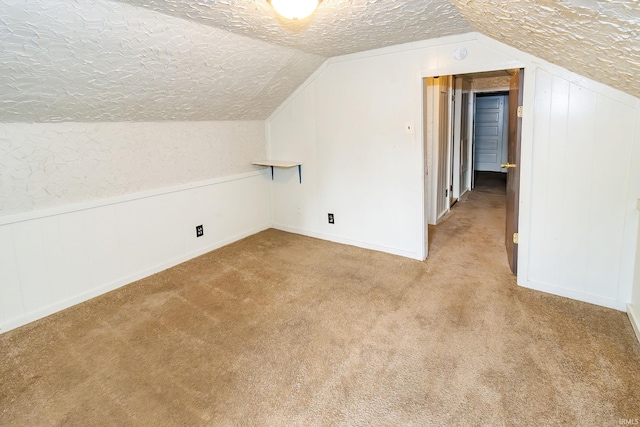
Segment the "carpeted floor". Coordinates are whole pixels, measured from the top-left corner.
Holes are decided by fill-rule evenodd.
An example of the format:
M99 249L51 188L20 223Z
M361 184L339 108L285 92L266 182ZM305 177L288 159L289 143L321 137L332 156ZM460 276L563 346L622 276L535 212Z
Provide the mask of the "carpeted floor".
M0 336L0 426L189 426L378 425L382 426L479 425L548 425L617 426L624 420L640 420L640 350L626 314L517 287L509 271L503 246L504 198L499 176L478 183L478 188L457 204L446 220L432 230L429 260L422 262L272 230L268 230L88 302Z

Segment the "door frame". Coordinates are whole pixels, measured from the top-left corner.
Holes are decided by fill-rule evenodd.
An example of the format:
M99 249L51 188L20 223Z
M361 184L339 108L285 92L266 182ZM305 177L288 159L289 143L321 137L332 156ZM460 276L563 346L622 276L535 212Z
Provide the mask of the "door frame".
M472 167L472 174L475 179L475 157L476 153L475 138L475 118L477 97L492 94L505 97L507 101L504 111L507 118L507 126L504 127L503 132L503 142L506 146L508 142L508 120L509 122L508 114L509 110L508 107L509 89L503 90L480 90L472 91L473 97L471 113L473 124L473 128L471 132L472 136L472 158L473 162ZM473 177L472 180L473 183L472 188L476 186ZM508 160L504 157L501 162L503 163Z
M502 67L490 67L483 69L467 68L463 70L459 70L454 66L428 73L422 73L419 80L423 95L421 104L423 120L421 128L423 139L421 158L423 183L422 199L424 208L422 211L424 260L428 255L428 227L430 223L430 214L434 200L432 195L433 179L436 175L438 158L434 159L433 150L433 130L429 118L430 114L427 109L434 107L427 103L426 79L430 77L438 77L443 75L460 76L467 74L515 69L523 69L524 77L522 85L523 91L523 105L525 113L522 119L522 135L520 159L520 177L518 221L520 236L518 256L518 268L517 281L520 286L526 282L526 273L528 265L526 258L528 251L526 245L526 234L529 228L528 220L529 216L526 207L528 207L527 198L530 192L530 179L527 175L531 169L531 155L533 135L533 118L536 68L518 61ZM490 92L495 92L495 90L470 90L470 106L475 105L475 93ZM470 174L471 180L471 190L474 185L474 170L472 169ZM469 152L474 153L473 141L469 146ZM469 163L472 167L474 160L472 155ZM473 134L473 125L469 131Z
M462 113L464 107L463 102L463 77L457 76L453 76L454 98L452 112L452 124L453 130L452 135L452 145L453 149L452 162L452 174L451 183L452 187L451 192L452 199L459 200L461 193L461 189L462 185L461 180L461 162L463 154L462 151L462 119L464 116Z
M473 105L473 93L471 87L471 82L463 77L459 77L461 82L460 101L460 123L461 127L460 132L460 162L459 170L460 174L458 180L458 197L461 198L464 194L472 189L473 173L473 166L471 162L473 161ZM463 150L464 144L461 142L466 139L466 151ZM466 118L466 125L462 128L462 120ZM463 158L466 166L466 174L463 166ZM466 132L466 136L462 133L463 128Z
M425 231L429 224L434 225L449 212L451 205L451 182L453 146L452 108L453 80L451 75L427 77L422 79L423 91L423 153L425 201ZM443 124L442 115L439 107L442 100L442 96L445 92L446 111ZM439 204L443 207L442 212L437 211ZM439 132L444 127L444 136ZM441 152L445 152L445 157L440 156ZM442 93L442 85L447 86ZM439 177L443 178L445 182L441 183Z

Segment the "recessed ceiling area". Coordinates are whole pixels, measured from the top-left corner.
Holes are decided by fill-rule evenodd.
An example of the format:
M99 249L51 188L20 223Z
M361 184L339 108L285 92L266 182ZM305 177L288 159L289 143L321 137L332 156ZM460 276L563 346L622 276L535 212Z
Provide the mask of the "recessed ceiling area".
M640 97L640 10L638 1L527 0L504 3L486 0L323 0L311 18L290 22L278 17L265 0L91 0L80 2L49 0L43 3L24 0L0 0L0 121L5 122L263 120L329 57L409 42L476 31L585 76Z

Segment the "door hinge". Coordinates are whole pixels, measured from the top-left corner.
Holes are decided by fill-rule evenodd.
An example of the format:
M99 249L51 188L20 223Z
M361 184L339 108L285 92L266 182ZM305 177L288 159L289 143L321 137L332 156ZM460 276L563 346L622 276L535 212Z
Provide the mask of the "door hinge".
M519 238L519 234L516 232L517 233L513 233L513 242L514 244L518 244Z
M518 106L517 109L517 116L518 118L522 118L523 116L523 106Z

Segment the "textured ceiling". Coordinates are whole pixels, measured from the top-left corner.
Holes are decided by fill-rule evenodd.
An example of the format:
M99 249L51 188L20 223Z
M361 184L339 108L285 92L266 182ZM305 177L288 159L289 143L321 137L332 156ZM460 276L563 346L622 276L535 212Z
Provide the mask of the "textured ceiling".
M151 9L164 14L180 17L213 27L328 57L357 52L413 41L421 40L473 31L449 0L323 0L314 14L309 18L297 22L280 19L265 0L122 0L128 3Z
M217 120L241 120L264 119L324 61L323 57L157 13L130 5L105 1L70 1L66 0L24 1L0 0L0 121L5 122Z
M489 0L452 0L465 19L471 23L476 31L538 57L636 96L640 98L640 0L521 0L508 2Z
M475 31L634 95L640 97L640 0L514 0L506 2L487 0L324 0L311 18L290 23L277 17L265 0L42 0L0 0L0 122L102 121L229 120L264 119L328 57L407 42Z

